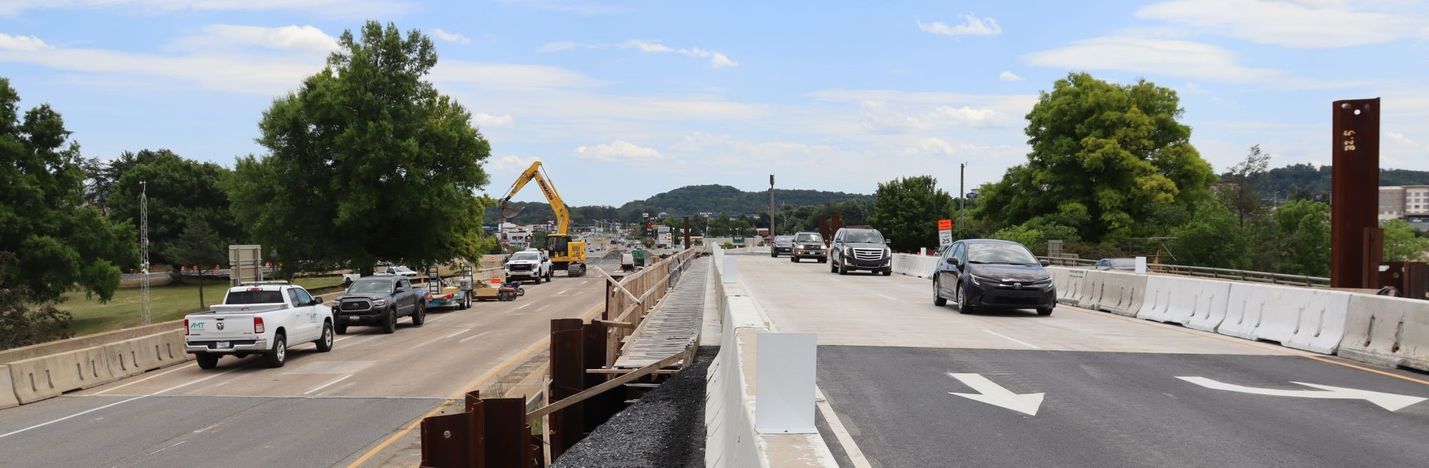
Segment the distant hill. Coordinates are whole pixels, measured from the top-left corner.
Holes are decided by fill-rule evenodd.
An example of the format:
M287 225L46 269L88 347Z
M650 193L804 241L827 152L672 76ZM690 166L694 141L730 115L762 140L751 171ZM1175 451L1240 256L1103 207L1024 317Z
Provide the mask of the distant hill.
M1317 167L1309 164L1296 164L1267 171L1265 179L1260 188L1261 196L1268 199L1275 198L1283 199L1290 198L1310 198L1317 194L1330 194L1333 169L1329 165ZM1399 169L1382 169L1380 173L1380 186L1417 185L1429 185L1429 171L1423 171Z
M726 185L697 185L683 187L655 195L644 200L631 201L619 207L603 206L578 206L570 207L574 224L587 224L599 219L633 222L640 221L643 212L653 216L664 211L671 216L695 216L702 212L721 213L729 215L754 215L767 212L769 205L769 191L748 192ZM775 194L777 203L782 206L819 206L863 198L871 200L872 195L797 189L777 189ZM554 217L548 204L537 202L518 202L513 205L523 206L523 211L510 221L519 224L543 223ZM496 207L487 209L486 223L494 223L498 215Z

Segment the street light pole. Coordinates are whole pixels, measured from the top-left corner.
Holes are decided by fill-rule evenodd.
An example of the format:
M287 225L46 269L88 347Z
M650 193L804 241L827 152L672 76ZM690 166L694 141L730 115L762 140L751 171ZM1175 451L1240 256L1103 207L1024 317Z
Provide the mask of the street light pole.
M775 196L774 194L775 178L774 174L770 174L769 178L770 186L770 216L769 237L772 241L775 235L775 227L776 223L775 216L776 215L775 208Z
M958 230L965 229L965 217L964 215L967 193L964 186L965 182L965 173L966 163L960 163L960 170L959 199ZM958 237L963 238L960 234Z

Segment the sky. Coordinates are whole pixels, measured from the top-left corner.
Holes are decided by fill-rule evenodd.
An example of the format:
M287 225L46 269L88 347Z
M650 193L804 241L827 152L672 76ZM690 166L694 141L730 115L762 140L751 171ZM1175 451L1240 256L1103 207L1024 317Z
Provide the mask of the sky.
M1025 116L1042 92L1070 72L1083 71L1120 84L1144 79L1178 91L1195 147L1218 172L1241 160L1255 143L1272 155L1272 166L1329 163L1331 102L1340 99L1383 97L1381 166L1429 170L1429 1L1262 0L817 2L813 1L625 2L593 0L397 1L359 0L0 0L0 72L20 92L25 109L46 102L60 112L86 156L112 159L125 151L168 148L186 157L231 166L237 156L266 153L255 141L262 112L322 67L338 36L370 19L424 32L435 41L440 59L429 80L472 112L473 123L492 144L487 192L501 197L523 168L540 159L568 205L620 204L685 185L720 184L763 191L772 172L779 187L872 193L880 182L903 176L934 175L948 192L958 192L959 164L967 163L966 188L997 180L1008 167L1026 162ZM540 191L527 189L516 200L541 201Z

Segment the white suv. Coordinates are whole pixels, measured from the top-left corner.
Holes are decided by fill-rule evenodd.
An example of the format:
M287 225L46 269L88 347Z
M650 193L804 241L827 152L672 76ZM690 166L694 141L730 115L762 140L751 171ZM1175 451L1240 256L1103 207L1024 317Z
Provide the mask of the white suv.
M540 283L543 279L548 282L552 280L552 263L547 253L537 249L526 249L513 254L505 265L506 278L508 282L512 280L528 280Z

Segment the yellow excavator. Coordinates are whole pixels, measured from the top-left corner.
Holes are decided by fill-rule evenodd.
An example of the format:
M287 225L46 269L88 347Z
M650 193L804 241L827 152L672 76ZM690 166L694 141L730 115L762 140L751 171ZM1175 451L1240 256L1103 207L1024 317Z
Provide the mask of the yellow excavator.
M556 218L556 232L547 235L545 248L551 257L553 270L565 270L570 277L578 277L584 275L586 268L586 242L582 240L572 240L569 235L570 217L567 207L549 180L540 161L536 161L518 177L506 195L500 201L500 226L505 224L506 218L512 218L522 210L518 207L509 206L510 199L534 179L544 194Z

